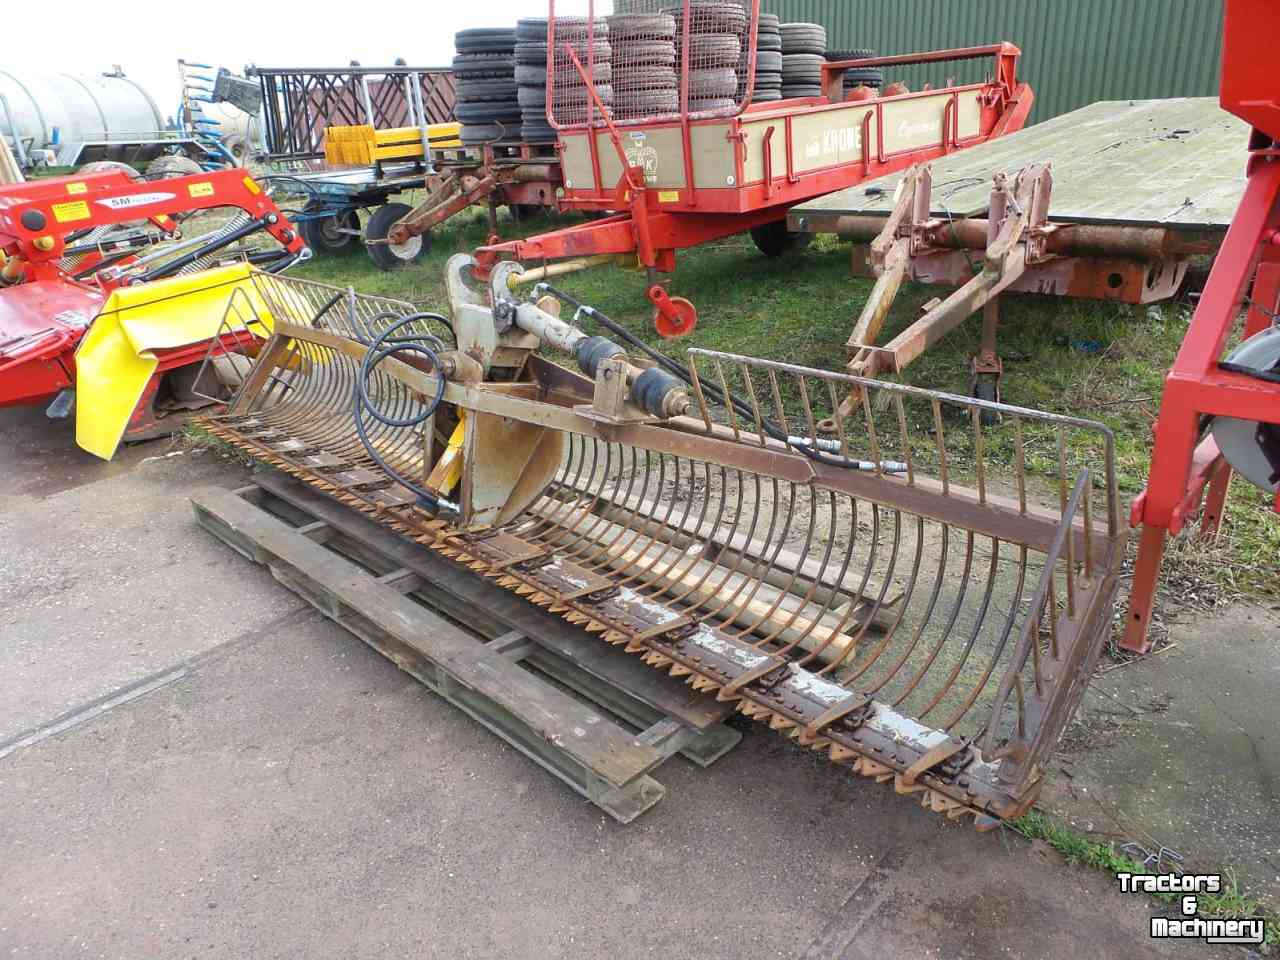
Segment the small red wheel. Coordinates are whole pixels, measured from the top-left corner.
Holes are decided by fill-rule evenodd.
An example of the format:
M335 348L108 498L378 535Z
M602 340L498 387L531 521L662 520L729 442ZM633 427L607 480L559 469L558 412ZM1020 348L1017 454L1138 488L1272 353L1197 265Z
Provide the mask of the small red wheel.
M670 297L654 311L654 324L659 335L665 339L674 339L689 335L697 326L697 310L691 302L681 297Z

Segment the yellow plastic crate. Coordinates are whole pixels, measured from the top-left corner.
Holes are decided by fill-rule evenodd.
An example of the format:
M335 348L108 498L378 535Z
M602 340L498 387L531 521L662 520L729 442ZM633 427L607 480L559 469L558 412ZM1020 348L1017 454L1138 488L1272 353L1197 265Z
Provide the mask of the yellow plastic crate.
M325 144L325 160L332 165L369 165L380 162L421 158L424 152L419 129L415 127L390 128L380 130L368 125L332 126L326 129ZM462 146L459 122L433 124L428 127L428 136L431 147L436 149Z

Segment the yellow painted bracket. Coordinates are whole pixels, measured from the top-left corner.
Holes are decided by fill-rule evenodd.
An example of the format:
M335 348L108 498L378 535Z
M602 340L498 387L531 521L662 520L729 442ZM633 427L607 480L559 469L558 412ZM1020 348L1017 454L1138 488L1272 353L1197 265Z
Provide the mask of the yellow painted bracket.
M459 408L459 422L452 434L445 450L433 468L425 486L443 496L449 495L461 480L463 464L463 450L466 428L465 412Z
M268 336L272 323L269 310L251 279L252 268L244 263L113 291L83 339L76 352L76 441L80 447L105 460L111 460L147 385L159 365L155 351L191 346L216 337L234 291L239 288L267 329L255 332Z

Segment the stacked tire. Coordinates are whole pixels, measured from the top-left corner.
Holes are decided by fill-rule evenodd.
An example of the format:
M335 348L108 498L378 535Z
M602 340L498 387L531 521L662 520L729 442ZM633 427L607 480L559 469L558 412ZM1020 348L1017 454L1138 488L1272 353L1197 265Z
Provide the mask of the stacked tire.
M612 75L615 116L619 119L638 119L673 114L679 111L679 87L675 46L676 19L668 13L636 13L615 15L608 18L610 42L613 50Z
M547 66L547 21L544 17L519 20L516 27L515 60L515 77L518 103L521 110L521 140L530 143L540 143L554 141L557 135L547 120L546 88Z
M595 94L606 108L613 110L614 92L612 84L612 51L607 20L599 17L590 28L586 17L557 17L555 39L556 55L552 57L553 66L549 71L545 63L541 66L544 89L547 75L552 74L554 82L552 113L560 126L572 126L586 123L593 102L580 73L563 51L569 44L585 70L589 70ZM532 82L537 69L527 68L519 73L519 78ZM547 20L524 22L541 24L545 44ZM598 110L594 114L598 122L600 118Z
M783 70L782 37L778 15L760 13L757 28L756 73L752 103L782 100ZM739 98L745 95L749 51L745 51L739 68L740 80Z
M879 68L853 68L844 72L843 89L846 95L859 86L865 86L878 91L883 84L883 71ZM875 54L874 50L857 48L859 49L826 51L825 59L830 62L865 59L872 58Z
M690 0L690 36L684 37L684 7L665 8L663 12L673 16L676 24L676 62L683 65L684 47L689 49L689 112L694 113L731 111L737 107L738 76L748 19L745 9L738 3L727 0Z
M515 56L516 30L508 28L475 28L462 31L455 35L456 55L453 62L454 75L457 81L457 105L454 113L462 125L461 138L464 144L477 144L518 139L521 116L515 73L516 65Z
M783 99L822 96L821 67L826 61L825 54L827 43L826 29L821 25L810 23L785 23L780 26L782 41L782 95Z

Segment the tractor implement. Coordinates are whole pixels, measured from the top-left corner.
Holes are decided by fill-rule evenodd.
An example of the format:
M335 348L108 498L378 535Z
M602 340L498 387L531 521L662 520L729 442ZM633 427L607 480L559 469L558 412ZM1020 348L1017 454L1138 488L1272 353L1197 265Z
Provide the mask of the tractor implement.
M458 254L446 266L451 316L387 311L356 295L299 286L291 277L259 278L259 298L275 328L225 413L200 419L206 430L453 561L831 759L955 819L971 815L981 830L1027 811L1040 792L1045 762L1075 710L1108 634L1127 531L1121 522L1111 433L1098 423L781 363L694 348L684 364L639 349L608 317L546 284L518 284L523 268L505 261L480 282L475 259ZM840 413L839 399L855 385L866 399L850 417ZM983 411L1000 413L1004 426L998 436L983 428ZM817 423L828 415L836 421L835 438L819 436ZM572 356L576 371L548 360L550 351Z
M0 188L0 407L48 402L50 418L63 419L75 409L78 444L96 455L110 460L121 440L138 440L171 433L182 420L165 414L205 404L218 383L195 383L190 375L203 358L219 326L230 290L251 275L245 259L268 271L280 271L310 256L307 248L289 221L251 177L237 169L149 182L137 181L122 172L55 178ZM178 220L215 207L235 211L228 220L199 235L183 238ZM259 232L267 232L280 247L232 257L236 262L213 269L236 244ZM240 331L221 346L252 353L269 332L269 326Z
M1280 79L1270 63L1268 37L1274 33L1274 7L1265 0L1227 0L1225 18L1221 106L1253 126L1248 145L1248 183L1164 387L1147 488L1133 502L1130 520L1141 531L1122 648L1137 653L1149 653L1152 643L1149 632L1163 557L1170 534L1178 534L1199 514L1199 535L1210 542L1218 536L1233 472L1264 491L1280 515L1280 279Z
M656 275L675 270L676 251L749 231L763 254L777 257L808 240L787 230L787 213L795 204L1015 132L1023 127L1035 99L1031 88L1016 76L1020 50L1010 43L924 53L823 63L814 73L813 95L757 103L759 0L713 4L642 2L628 5L629 15L646 15L654 33L628 33L626 43L614 44L611 64L595 64L595 51L610 48L590 1L586 18L558 16L552 0L548 27L547 110L549 123L558 130L561 208L607 214L604 218L516 241L485 245L475 255L483 272L503 258L526 263L571 259L589 263L608 256L633 257L649 274L648 298L655 306L654 325L664 337L686 336L696 326L697 310L688 300L670 296ZM647 94L663 107L636 112L611 108L614 87L593 77L654 73L654 51L673 47L671 38L709 34L725 39L738 77L737 95L725 98L699 87L718 68L726 68L725 48L709 43L674 44L676 90ZM844 75L878 75L883 67L989 59L992 65L986 81L910 92L900 83L879 91L863 86L845 96Z

